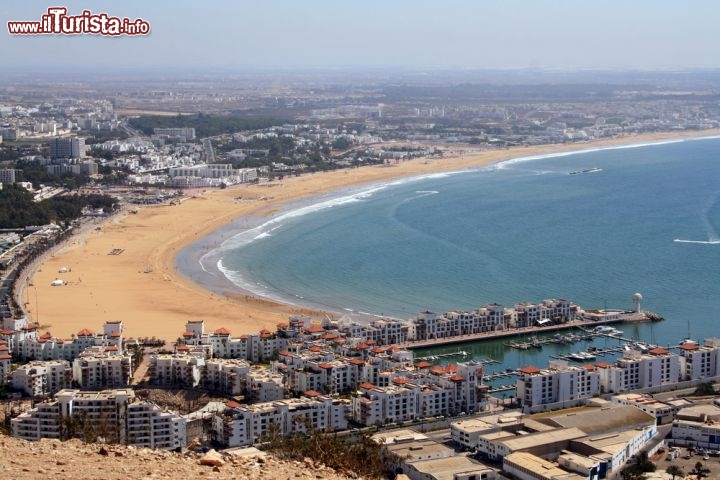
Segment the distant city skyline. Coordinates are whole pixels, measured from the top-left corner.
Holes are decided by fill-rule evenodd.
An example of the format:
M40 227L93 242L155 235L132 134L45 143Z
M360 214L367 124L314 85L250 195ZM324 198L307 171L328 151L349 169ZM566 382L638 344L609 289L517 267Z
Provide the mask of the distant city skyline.
M531 68L546 69L645 69L650 70L720 68L717 52L720 40L714 32L720 15L720 3L705 0L688 3L667 0L622 2L610 0L592 2L499 0L487 1L457 0L443 1L378 0L352 1L210 1L140 2L77 1L49 2L10 0L0 5L3 31L0 38L4 69L57 71L78 68L91 71L95 68L142 69L225 68L229 70L248 68L369 67L503 69ZM141 18L149 23L152 31L146 36L109 38L98 35L9 35L7 21L39 21L49 7L63 5L71 15L79 15L84 10L132 19Z

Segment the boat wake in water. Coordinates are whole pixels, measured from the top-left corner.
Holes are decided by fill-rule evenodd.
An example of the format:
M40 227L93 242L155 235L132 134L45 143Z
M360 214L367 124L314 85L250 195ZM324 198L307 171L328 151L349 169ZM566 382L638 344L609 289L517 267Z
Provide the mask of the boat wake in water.
M674 242L681 243L703 244L709 244L711 245L720 244L720 240L711 240L705 241L697 240L675 239L674 238Z
M674 242L681 243L706 244L713 245L720 244L720 236L714 227L710 219L710 213L720 196L720 192L717 192L711 199L702 211L702 219L709 239L705 241L701 240L696 240L674 239Z

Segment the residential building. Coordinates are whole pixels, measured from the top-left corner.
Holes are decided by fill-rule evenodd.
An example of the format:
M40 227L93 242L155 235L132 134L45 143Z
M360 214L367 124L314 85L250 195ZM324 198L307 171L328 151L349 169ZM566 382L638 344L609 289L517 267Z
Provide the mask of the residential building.
M131 355L119 355L116 346L101 347L97 346L88 348L73 360L73 379L80 388L90 390L101 390L124 387L130 384L133 368Z
M250 371L250 365L246 361L238 359L208 359L205 364L205 368L203 373L202 384L208 389L232 395L244 393L247 382L247 376Z
M35 441L45 438L65 439L75 437L93 441L100 439L110 443L120 443L168 450L181 448L187 445L185 419L177 414L166 411L151 403L138 400L132 390L121 389L96 392L85 392L67 389L57 393L54 400L38 404L32 409L11 420L11 427L13 436L24 440Z
M85 157L87 147L85 144L85 139L76 137L56 137L50 141L50 155L51 159L60 159L81 158Z
M156 354L151 356L149 361L148 374L151 384L162 386L185 387L194 387L199 386L202 378L205 365L205 357L193 355L186 353L176 353L174 354Z
M681 380L695 380L720 376L720 339L714 338L707 338L702 346L694 342L686 342L679 345L680 355L680 360Z
M51 395L64 389L72 387L73 375L72 368L69 362L64 360L52 360L48 361L33 361L20 367L11 373L11 383L13 388L21 391L27 395L33 397L39 397Z
M13 184L16 182L17 174L21 172L21 170L2 168L4 169L0 169L0 183L7 184Z
M234 402L227 402L228 408L224 415L215 417L215 429L219 442L231 447L255 444L271 435L287 436L297 432L306 432L312 429L319 431L333 431L342 430L347 427L346 414L347 407L342 401L323 396L316 392L308 391L305 396L295 399L287 399L251 405L241 405Z
M584 400L600 394L600 376L595 367L588 365L580 367L576 366L569 366L567 362L562 360L553 360L547 369L542 370L533 366L526 366L519 369L520 375L516 383L517 397L523 406L529 411L536 411L540 410L539 406L546 406L565 407L579 404Z

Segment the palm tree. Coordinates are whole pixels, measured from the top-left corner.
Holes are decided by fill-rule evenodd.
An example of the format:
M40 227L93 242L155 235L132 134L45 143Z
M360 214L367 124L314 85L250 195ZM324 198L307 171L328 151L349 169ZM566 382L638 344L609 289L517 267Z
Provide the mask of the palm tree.
M674 465L670 465L666 470L666 473L672 475L672 480L674 480L676 476L684 477L684 472L682 468L677 465L672 464Z

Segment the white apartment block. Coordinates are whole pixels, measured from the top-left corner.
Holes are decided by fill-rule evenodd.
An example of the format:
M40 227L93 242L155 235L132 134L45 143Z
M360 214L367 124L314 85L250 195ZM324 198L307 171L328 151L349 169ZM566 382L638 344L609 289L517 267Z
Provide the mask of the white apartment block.
M274 373L264 369L250 370L246 377L245 394L248 401L263 403L284 399L286 395L286 390L282 374Z
M61 390L72 387L73 375L70 363L64 360L52 360L50 361L34 361L20 367L11 374L11 383L13 388L22 391L28 396L37 397L51 395Z
M555 404L576 404L583 400L590 398L600 393L600 376L595 367L591 366L568 366L567 362L562 360L553 360L547 369L542 370L533 366L527 366L519 369L520 375L516 383L517 397L525 408L537 411L537 406Z
M247 381L247 376L250 371L250 365L246 361L238 359L209 359L206 361L202 383L206 388L232 395L240 394L244 392Z
M200 384L205 363L204 357L187 354L178 353L174 354L160 354L152 355L149 362L148 373L151 379L152 384L163 386L191 387L195 387Z
M186 141L190 141L195 139L196 135L195 128L191 127L185 127L183 128L154 128L153 130L155 135L162 136L180 137L184 137Z
M258 362L269 359L288 346L288 340L267 330L263 330L258 333L251 334L233 338L230 331L224 328L220 328L209 334L204 333L204 320L186 322L186 330L183 334L183 340L186 345L195 346L201 345L209 347L211 356L217 358L235 358Z
M365 426L380 425L388 423L397 423L415 419L419 417L418 398L419 386L406 384L405 386L395 385L384 387L377 387L367 384L361 384L359 390L363 393L353 395L351 399L351 413L354 421Z
M647 354L632 350L624 352L622 357L613 366L603 362L596 363L600 376L600 383L602 392L611 393L630 391L655 387L677 383L680 379L680 357L662 348L659 347L649 350Z
M132 376L132 356L117 354L116 346L108 347L90 347L73 360L72 368L74 381L83 389L92 390L100 390L125 387L129 384Z
M70 361L77 357L85 350L90 347L114 347L118 353L122 353L124 328L122 321L106 322L103 327L103 333L96 334L87 329L80 330L71 340L65 340L54 337L48 333L38 336L36 327L27 323L27 319L15 320L16 325L12 327L5 326L5 328L14 332L10 334L12 345L11 350L20 360L53 360L60 359Z
M714 338L709 338L704 340L704 345L701 346L694 342L684 343L679 346L680 352L680 356L681 380L695 380L720 376L720 339Z
M85 392L67 389L57 393L54 400L38 404L31 410L11 420L12 436L30 441L36 441L42 438L51 438L64 439L76 437L89 441L103 440L110 443L123 443L146 447L170 450L186 446L186 420L177 414L163 410L154 404L137 400L133 391L124 389L95 392Z
M218 436L217 440L231 447L236 446L252 445L272 434L287 436L297 432L307 432L310 428L319 431L333 431L342 430L347 427L346 413L347 407L341 400L333 399L319 395L315 392L308 392L308 396L295 399L288 399L252 405L242 405L232 402L228 402L228 409L224 416L215 416L215 428Z

